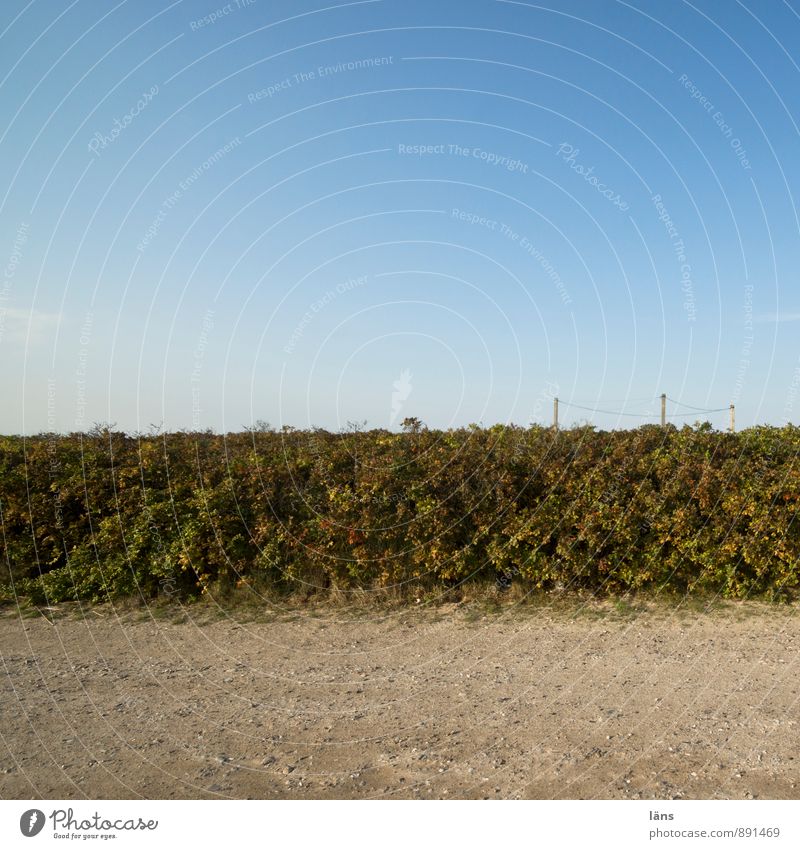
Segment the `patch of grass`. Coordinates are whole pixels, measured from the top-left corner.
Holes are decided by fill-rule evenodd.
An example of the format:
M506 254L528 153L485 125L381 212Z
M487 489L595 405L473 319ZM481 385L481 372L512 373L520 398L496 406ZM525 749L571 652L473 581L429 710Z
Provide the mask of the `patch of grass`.
M463 614L463 620L469 624L474 624L484 619L486 614L482 611L473 606L471 606L466 608Z
M586 590L529 590L520 581L501 591L493 582L483 582L437 591L409 585L401 588L303 590L291 592L273 585L228 587L210 587L206 595L189 599L128 597L98 604L83 602L67 602L41 607L24 598L0 606L0 617L30 619L44 616L53 624L60 619L87 620L114 618L135 622L206 625L227 621L258 624L307 620L323 622L329 617L351 621L387 619L432 623L443 622L457 615L466 624L476 624L485 619L539 617L574 620L632 622L640 618L688 621L704 616L720 615L737 622L769 612L771 616L796 614L799 605L780 599L729 600L718 595L697 593L642 592L613 596L599 596Z

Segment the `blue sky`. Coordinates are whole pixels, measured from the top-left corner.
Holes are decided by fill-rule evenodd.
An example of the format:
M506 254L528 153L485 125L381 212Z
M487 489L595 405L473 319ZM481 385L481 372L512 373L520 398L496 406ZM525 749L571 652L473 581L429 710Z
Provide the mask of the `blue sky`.
M717 409L736 403L738 426L800 420L798 163L800 3L794 2L488 2L175 2L9 2L0 27L1 278L0 282L1 432L74 431L107 420L128 431L163 427L235 430L256 421L337 429L352 421L393 428L408 414L436 427L549 420L556 393L563 423L587 420L607 429L654 420L661 391L686 405ZM724 428L728 413L699 414L669 402L676 423L703 417Z

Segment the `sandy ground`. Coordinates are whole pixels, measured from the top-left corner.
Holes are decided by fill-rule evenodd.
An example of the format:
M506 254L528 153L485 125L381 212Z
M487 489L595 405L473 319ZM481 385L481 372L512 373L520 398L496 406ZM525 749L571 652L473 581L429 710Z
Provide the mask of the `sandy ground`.
M383 798L800 798L800 609L746 604L709 612L657 608L636 613L516 607L493 613L455 607L387 613L319 612L246 621L235 614L212 621L101 608L77 615L22 618L13 610L0 614L0 732L0 796L7 798Z

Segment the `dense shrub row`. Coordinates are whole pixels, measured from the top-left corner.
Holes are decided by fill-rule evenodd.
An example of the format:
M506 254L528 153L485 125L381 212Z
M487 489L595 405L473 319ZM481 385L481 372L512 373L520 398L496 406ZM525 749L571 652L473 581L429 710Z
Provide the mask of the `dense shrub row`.
M795 594L799 580L800 428L754 428L735 435L711 431L710 426L601 432L588 427L562 431L502 426L431 431L411 421L404 433L350 430L345 433L260 429L224 435L201 432L136 437L100 428L89 434L0 437L0 506L3 554L0 578L4 596L27 595L38 601L127 595L192 594L214 586L254 583L278 588L410 586L433 591L476 579L531 588L576 587L612 592L643 588L720 592L728 596Z

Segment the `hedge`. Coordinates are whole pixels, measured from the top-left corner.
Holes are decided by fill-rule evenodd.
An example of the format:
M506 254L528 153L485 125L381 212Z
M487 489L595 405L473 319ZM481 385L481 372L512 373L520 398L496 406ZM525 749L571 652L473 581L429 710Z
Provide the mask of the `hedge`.
M472 582L489 582L501 589L515 583L527 589L581 588L600 593L621 593L639 589L719 593L727 597L794 596L799 582L800 528L796 520L800 495L800 427L757 427L735 434L715 432L706 424L684 428L647 426L629 431L502 426L430 430L411 419L403 433L352 428L345 432L258 428L236 433L186 432L157 435L130 435L99 427L87 434L0 437L1 594L6 600L26 596L39 603L75 599L103 600L128 595L187 597L221 587L248 584L286 589L409 587L436 592Z

